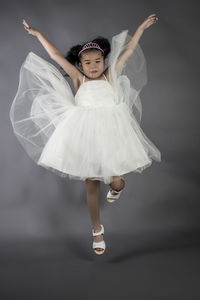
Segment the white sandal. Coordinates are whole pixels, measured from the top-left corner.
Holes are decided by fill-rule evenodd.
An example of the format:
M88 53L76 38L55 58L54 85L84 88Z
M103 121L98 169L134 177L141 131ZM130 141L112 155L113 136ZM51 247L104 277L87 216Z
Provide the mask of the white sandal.
M119 191L117 191L111 188L109 190L107 194L107 198L106 196L107 201L111 203L114 202L115 202L115 200L119 199L120 196L124 188L124 187ZM112 194L111 191L115 192L117 194ZM123 177L120 178L124 181L125 184L125 181Z
M107 198L106 198L108 202L113 203L111 202L115 202L118 198L119 200L119 198L121 194L123 189L119 191L115 191L114 189L110 189L107 194ZM112 194L111 191L115 192L116 193L118 194Z
M99 255L103 254L105 252L106 246L105 241L95 242L93 240L93 243L92 248L93 248L95 253ZM94 232L94 229L92 229L92 232L93 236L101 235L102 233L104 236L104 226L101 224L100 223L101 229L99 232ZM96 250L96 248L102 248L102 250Z

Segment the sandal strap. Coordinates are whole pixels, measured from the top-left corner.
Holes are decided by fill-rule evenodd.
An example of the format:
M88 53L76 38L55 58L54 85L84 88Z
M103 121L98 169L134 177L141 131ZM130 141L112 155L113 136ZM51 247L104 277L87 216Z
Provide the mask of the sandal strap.
M121 193L122 189L119 191L117 191L111 188L111 190L118 194Z
M96 248L101 248L105 250L106 247L105 242L106 241L101 241L99 242L93 242L93 249Z
M121 190L116 194L115 195L111 193L110 189L107 194L107 198L115 199L119 199L119 198L121 194L122 190Z
M94 232L94 229L92 229L92 233L94 237L95 236L99 235L104 234L104 226L101 224L100 223L101 229L99 232Z

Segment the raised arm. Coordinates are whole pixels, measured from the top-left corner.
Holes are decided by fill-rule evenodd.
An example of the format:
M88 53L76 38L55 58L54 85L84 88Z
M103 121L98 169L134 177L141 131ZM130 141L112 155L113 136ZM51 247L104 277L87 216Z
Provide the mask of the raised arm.
M116 72L118 72L124 65L129 58L133 53L135 49L137 44L141 37L145 29L146 29L149 27L159 19L156 16L156 14L152 14L146 18L143 22L137 29L133 36L132 37L128 42L125 48L125 49L119 57L118 57L115 68Z
M36 36L47 52L52 60L56 61L73 80L77 78L78 78L78 73L80 73L80 71L66 59L54 45L39 31L36 29L32 27L24 20L23 21L24 27L28 32L28 33L34 35L32 36Z

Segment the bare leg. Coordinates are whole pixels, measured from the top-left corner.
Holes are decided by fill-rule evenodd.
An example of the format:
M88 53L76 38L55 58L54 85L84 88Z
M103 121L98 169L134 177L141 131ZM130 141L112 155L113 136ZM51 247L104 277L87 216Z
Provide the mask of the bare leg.
M125 184L125 181L123 177L121 176L115 176L115 180L111 183L109 185L111 189L111 193L114 195L116 194L113 190L119 191L124 188Z
M99 232L101 229L100 225L99 206L99 197L100 181L96 180L94 180L86 179L87 198L88 207L90 215L94 230L94 232ZM103 240L103 236L101 235L93 237L95 242L98 242ZM102 248L96 248L96 250L102 250Z

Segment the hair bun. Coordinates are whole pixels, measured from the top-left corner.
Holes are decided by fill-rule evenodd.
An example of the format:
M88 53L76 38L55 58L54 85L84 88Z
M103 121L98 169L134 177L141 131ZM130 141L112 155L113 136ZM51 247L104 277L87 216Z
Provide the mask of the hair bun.
M99 36L92 41L93 42L94 42L98 44L104 51L104 58L106 58L109 53L111 49L110 43L108 39L100 36Z

